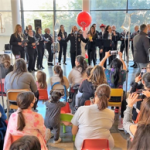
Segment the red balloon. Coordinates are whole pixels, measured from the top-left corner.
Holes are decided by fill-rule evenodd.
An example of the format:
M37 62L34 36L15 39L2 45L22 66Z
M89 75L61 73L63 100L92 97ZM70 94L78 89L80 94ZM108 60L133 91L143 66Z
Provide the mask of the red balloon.
M91 15L87 12L83 11L85 12L80 12L77 16L77 22L79 26L83 28L84 31L85 29L85 28L89 26L91 24L92 20Z

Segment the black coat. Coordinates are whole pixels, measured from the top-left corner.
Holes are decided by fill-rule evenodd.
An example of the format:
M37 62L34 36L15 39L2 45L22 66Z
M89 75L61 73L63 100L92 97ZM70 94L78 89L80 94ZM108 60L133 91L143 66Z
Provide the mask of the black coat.
M93 41L91 43L88 39L87 46L88 44L88 49L96 49L96 43L97 37L98 39L97 32L92 38Z
M75 53L76 51L77 50L80 54L81 52L81 41L83 41L85 43L89 42L88 41L88 39L84 39L83 35L78 33L77 34L77 37L75 37L76 35L73 34L75 33L72 33L68 35L68 36L64 41L64 42L68 42L70 39L70 45L71 43L70 48L70 53Z
M38 41L39 43L39 45L37 45L37 48L42 48L43 50L44 46L44 35L42 35L36 34L35 37Z
M51 49L51 45L53 42L53 40L50 34L44 34L45 39L48 39L50 41L46 43L45 46L47 50L50 49Z
M61 44L63 44L65 39L67 38L67 32L64 32L64 38L65 36L64 40L63 38L61 30L58 34L58 37L61 37L61 40L58 42Z
M19 45L18 46L18 42L22 42L20 37L21 36L17 35L17 38L13 33L10 38L10 44L12 47L12 51L15 50L24 50L24 47Z
M112 39L110 43L110 44L107 49L109 49L104 51L107 51L113 49L114 45L115 47L114 40L115 42L115 37L113 33L112 34ZM109 33L108 35L108 33L104 33L103 38L101 49L105 49L104 41L107 40L108 40Z
M27 48L28 52L32 52L30 53L34 52L35 49L36 51L36 46L32 46L32 44L36 42L36 41L35 37L32 37L28 36L28 43Z
M139 34L135 36L133 40L134 54L134 61L138 63L148 63L149 61L149 53L148 49L150 48L149 38L147 36L149 35L145 34L147 33L141 32Z

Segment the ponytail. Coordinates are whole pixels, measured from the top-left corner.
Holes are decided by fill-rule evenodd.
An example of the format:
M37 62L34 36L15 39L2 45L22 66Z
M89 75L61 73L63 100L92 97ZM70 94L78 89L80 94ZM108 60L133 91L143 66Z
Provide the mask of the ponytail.
M54 68L55 73L59 75L61 84L65 83L64 82L63 75L63 71L59 65L56 65Z
M98 86L95 92L95 95L98 97L99 101L97 103L98 108L100 111L103 110L108 107L108 100L110 96L111 89L110 88L107 84L102 84Z
M84 57L80 55L79 54L76 58L77 62L79 62L79 66L75 66L78 68L81 67L82 69L81 74L83 74L86 70L87 66L87 62L86 62Z
M34 94L31 92L23 92L19 94L18 93L17 99L17 103L18 107L19 107L17 111L18 115L17 124L17 130L22 131L24 129L25 125L25 120L23 115L22 110L27 109L28 109L31 104L32 102L33 104L34 98Z
M23 116L22 111L21 109L18 109L18 115L17 126L17 130L22 131L24 129L25 125L25 120Z

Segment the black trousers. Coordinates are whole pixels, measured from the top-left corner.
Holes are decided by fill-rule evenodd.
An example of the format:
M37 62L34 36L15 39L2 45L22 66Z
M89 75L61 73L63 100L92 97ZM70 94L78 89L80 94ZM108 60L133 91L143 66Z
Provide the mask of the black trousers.
M12 49L12 52L16 59L17 54L18 55L20 55L20 59L21 58L25 59L25 52L24 48L20 49Z
M92 48L94 49L88 49L88 62L90 66L91 64L92 59L93 61L93 63L95 67L96 61L95 55L96 51L96 48Z
M58 60L60 64L61 60L62 54L63 51L64 61L63 63L67 62L66 61L66 54L67 44L65 43L60 43L60 47L59 56Z
M120 52L124 53L123 52L125 48L126 53L126 57L128 53L128 40L126 40L121 42Z
M49 56L48 57L48 63L52 63L53 61L53 54L51 48L51 46L46 48L48 52Z
M27 51L29 59L28 66L28 70L33 70L34 69L37 56L37 50L35 49L27 49Z
M72 52L70 53L71 59L72 68L76 67L75 66L75 62L76 56L81 55L81 51L77 51L77 54L76 52Z
M44 47L38 46L37 47L38 55L37 64L37 68L41 67L40 68L44 65L42 65L44 53Z

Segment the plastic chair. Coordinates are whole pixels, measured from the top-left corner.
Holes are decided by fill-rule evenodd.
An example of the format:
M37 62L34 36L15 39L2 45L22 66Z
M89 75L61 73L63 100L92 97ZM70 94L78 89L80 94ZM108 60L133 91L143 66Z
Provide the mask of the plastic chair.
M60 119L62 123L61 124L63 127L63 133L66 133L66 126L72 126L71 121L73 117L73 115L71 114L61 114L60 117ZM75 136L73 134L73 142L75 140ZM64 124L63 122L69 123L67 124L69 125Z
M16 102L16 100L19 93L20 95L20 93L29 91L31 90L25 89L10 89L12 90L8 90L7 93L7 120L9 117L9 110L12 109L16 109L14 110L18 109L18 106L16 105L14 105L8 102Z
M81 150L110 150L109 147L109 143L107 139L86 139L83 141L82 148Z
M90 100L86 100L88 101L85 101L84 105L86 106L91 105L91 101Z
M70 107L68 101L65 106L61 108L61 113L71 113Z
M109 96L114 97L120 97L121 98L121 102L108 102L108 106L112 106L121 107L121 103L123 99L123 89L119 88L115 88L113 89L112 87L111 91L111 95Z
M47 89L38 89L39 95L39 100L47 101L48 99L48 94Z
M12 135L11 133L11 143L12 143L21 138L22 137L24 136Z
M60 82L57 82L53 84L51 89L54 90L64 90L64 96L61 98L65 99L66 103L67 101L67 91L66 86L61 84Z

